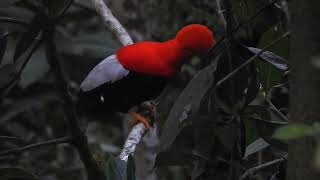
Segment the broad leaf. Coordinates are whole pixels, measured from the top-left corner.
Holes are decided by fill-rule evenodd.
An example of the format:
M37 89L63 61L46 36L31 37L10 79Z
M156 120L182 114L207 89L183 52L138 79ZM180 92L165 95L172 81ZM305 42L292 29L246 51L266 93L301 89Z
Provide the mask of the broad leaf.
M264 51L259 57L263 60L271 64L279 69L283 70L287 70L288 68L288 61L283 58L279 56L274 53L269 51ZM247 47L249 50L255 54L259 53L261 50L262 49L251 47Z
M264 139L260 138L258 139L249 145L247 147L245 153L244 158L246 158L251 155L264 149L269 146L269 142L268 144Z
M202 99L212 85L214 81L213 74L215 67L210 65L200 71L190 82L180 95L173 106L163 127L163 130L161 134L160 141L160 145L162 149L167 149L181 131L190 121L193 116L197 113Z
M316 124L312 126L304 124L288 124L288 125L278 128L273 135L273 137L282 140L291 140L300 138L308 136L312 136L317 134L320 133L320 126L317 124Z

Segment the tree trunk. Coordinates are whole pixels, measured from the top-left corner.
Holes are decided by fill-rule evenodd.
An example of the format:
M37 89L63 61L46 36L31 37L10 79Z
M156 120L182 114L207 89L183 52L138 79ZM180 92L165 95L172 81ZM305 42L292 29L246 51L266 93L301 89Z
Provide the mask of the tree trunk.
M290 100L290 123L301 123L312 124L315 122L320 122L320 13L319 9L320 5L320 0L309 0L305 1L301 0L294 0L293 5L292 32L291 37L291 68L290 81L291 85ZM320 170L314 168L314 157L316 149L316 140L312 137L308 137L291 142L289 146L289 154L287 174L287 180L315 180L320 178Z

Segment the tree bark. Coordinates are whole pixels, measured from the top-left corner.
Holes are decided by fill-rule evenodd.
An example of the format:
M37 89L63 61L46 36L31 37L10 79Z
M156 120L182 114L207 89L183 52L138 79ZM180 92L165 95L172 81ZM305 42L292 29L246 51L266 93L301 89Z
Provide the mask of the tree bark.
M320 20L319 22L320 14L319 8L320 6L320 0L310 0L304 1L300 0L296 0L291 3L293 3L292 30L290 46L291 56L291 64L290 83L291 87L290 98L290 123L299 123L312 124L316 122L320 122ZM320 169L316 170L314 166L314 157L316 149L316 141L314 137L307 137L289 143L289 154L287 174L287 180L315 180L320 178Z

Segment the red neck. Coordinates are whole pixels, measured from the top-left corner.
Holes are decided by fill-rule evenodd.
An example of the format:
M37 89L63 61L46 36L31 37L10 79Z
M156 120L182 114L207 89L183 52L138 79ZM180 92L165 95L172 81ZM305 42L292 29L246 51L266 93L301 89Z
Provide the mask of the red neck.
M175 75L179 71L183 61L191 55L190 53L186 53L181 49L180 45L177 40L173 39L162 43L156 42L152 42L144 41L129 45L119 49L117 53L117 57L119 61L123 66L129 70L134 71L141 73L157 75L171 77Z
M191 56L191 54L187 53L182 50L180 45L178 41L176 39L172 39L165 42L161 43L161 48L158 50L162 53L161 54L167 55L163 59L169 66L177 70L179 70L181 66L183 63L183 61Z

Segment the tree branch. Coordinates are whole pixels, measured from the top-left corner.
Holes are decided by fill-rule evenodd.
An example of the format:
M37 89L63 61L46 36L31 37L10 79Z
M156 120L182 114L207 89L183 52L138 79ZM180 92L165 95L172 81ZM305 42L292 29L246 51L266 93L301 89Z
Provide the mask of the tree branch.
M103 0L89 0L92 5L95 9L98 14L102 19L104 23L107 27L109 31L110 31L116 36L123 46L131 44L133 44L133 41L126 30L114 16L111 11L104 2Z
M216 0L216 10L220 20L222 23L225 30L227 29L227 23L225 18L223 14L223 12L221 8L220 0Z
M24 26L28 26L29 25L28 22L21 20L13 18L7 17L0 17L0 22L10 23L17 24Z
M139 123L133 127L126 140L123 148L119 156L120 159L124 161L127 161L130 154L134 153L137 145L141 140L143 135L146 130L146 128L143 123Z
M87 179L101 180L105 180L106 178L103 172L99 168L97 164L90 151L87 139L85 135L82 131L79 124L78 119L76 115L75 107L71 96L70 96L68 87L68 83L62 72L60 63L58 59L56 50L56 46L54 42L54 27L52 24L52 27L48 27L47 31L45 31L44 35L46 39L46 55L49 63L55 75L56 81L56 85L58 88L60 95L64 101L64 107L65 121L67 125L68 131L72 138L71 144L77 149L81 159L87 171Z
M256 172L272 166L279 164L284 161L286 161L286 157L282 157L282 158L277 159L258 166L253 167L247 170L239 179L239 180L243 180L249 176L251 176L256 173Z
M133 41L125 29L120 23L114 16L111 11L104 2L103 0L89 0L99 15L102 19L104 23L107 27L109 31L110 31L116 36L123 46L128 45L133 43ZM146 130L145 126L141 123L138 123L133 127L126 140L122 150L119 156L121 160L127 161L130 154L134 153L135 150L137 145L138 145L141 140L143 135Z
M34 149L39 147L53 145L65 143L69 143L71 140L71 138L69 137L62 137L64 138L59 138L51 140L40 142L36 143L21 147L15 148L0 152L0 157L1 157L13 154L20 154L26 151Z
M290 35L290 31L288 31L278 38L267 45L263 48L256 54L242 64L230 73L217 82L215 88L219 87L222 84L230 78L232 77L243 68L252 62L263 53L268 49L276 44L281 40L284 38L289 36Z
M256 18L267 9L273 5L276 1L279 1L277 0L272 0L270 3L260 9L253 15L246 20L237 25L236 27L232 29L232 33L234 33L244 26L248 24ZM208 53L207 57L210 57L211 55L218 46L224 41L227 36L228 35L224 34L219 41L217 41L216 45L210 49L209 53Z

